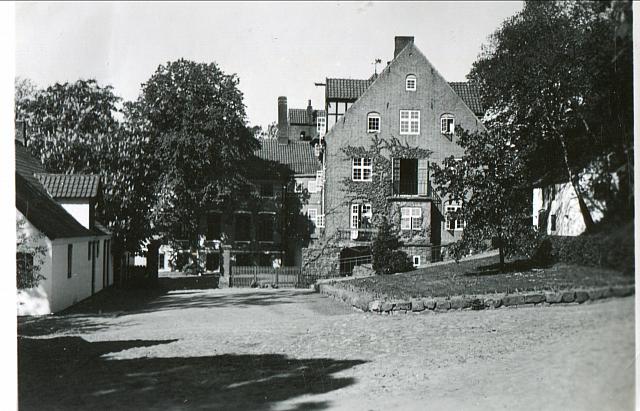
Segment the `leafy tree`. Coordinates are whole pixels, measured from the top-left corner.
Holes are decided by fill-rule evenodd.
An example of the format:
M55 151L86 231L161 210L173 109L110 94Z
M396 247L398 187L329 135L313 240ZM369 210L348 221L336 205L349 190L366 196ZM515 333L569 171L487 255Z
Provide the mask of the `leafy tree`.
M37 287L40 281L46 279L40 272L46 256L47 248L39 242L44 238L42 234L35 235L27 232L25 219L17 216L16 221L16 256L17 264L16 279L17 289L27 289Z
M41 161L48 172L57 173L87 173L100 175L103 187L103 200L98 212L98 219L112 230L114 235L113 249L116 260L122 251L137 251L142 243L150 234L150 226L147 221L153 178L150 159L152 153L148 137L139 132L135 107L126 103L122 109L118 109L121 102L110 86L102 87L94 80L79 80L73 83L56 84L41 90L35 89L29 80L18 80L16 84L16 108L21 118L28 122L27 148ZM124 115L124 125L115 118L120 114Z
M480 87L485 105L502 126L511 132L511 143L516 146L529 171L530 183L546 177L553 179L560 177L571 183L575 189L587 229L592 229L593 221L585 200L586 194L579 184L580 171L597 159L606 158L606 168L600 172L600 177L608 175L613 170L618 170L621 190L618 194L624 197L631 216L633 208L633 104L631 27L631 2L569 2L559 1L543 2L527 1L522 11L504 22L492 36L469 74L469 79Z
M405 252L398 249L401 245L398 236L393 232L393 228L385 216L381 216L379 221L378 228L378 232L372 244L372 268L378 274L390 274L400 272L404 272L412 270L413 266L412 262Z
M462 239L451 246L456 260L473 250L479 250L485 248L488 242L493 241L500 251L500 265L504 265L505 257L521 254L529 255L533 252L535 234L530 221L530 190L527 181L527 173L521 152L513 142L512 135L498 125L489 121L486 125L491 132L469 132L457 127L458 143L466 152L460 161L450 157L445 160L443 165L433 164L433 180L441 196L447 201L453 201L461 203L461 209L451 213L450 218L461 219L465 224Z
M170 238L186 238L195 244L199 216L214 204L228 205L250 191L247 176L249 162L259 145L246 124L243 96L237 86L239 81L235 75L227 75L214 63L199 63L181 59L160 66L147 82L143 85L141 95L135 104L143 133L155 149L155 169L161 170L155 183L156 196L151 216L154 229Z

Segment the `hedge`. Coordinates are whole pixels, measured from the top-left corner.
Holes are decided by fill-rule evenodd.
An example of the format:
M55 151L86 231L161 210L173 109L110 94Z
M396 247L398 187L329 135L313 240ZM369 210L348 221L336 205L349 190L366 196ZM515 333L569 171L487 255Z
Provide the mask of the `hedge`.
M569 236L548 236L539 244L535 259L542 263L562 262L572 264L596 267L604 267L614 269L629 274L634 274L634 234L633 223L615 230L593 234L585 234L573 237Z

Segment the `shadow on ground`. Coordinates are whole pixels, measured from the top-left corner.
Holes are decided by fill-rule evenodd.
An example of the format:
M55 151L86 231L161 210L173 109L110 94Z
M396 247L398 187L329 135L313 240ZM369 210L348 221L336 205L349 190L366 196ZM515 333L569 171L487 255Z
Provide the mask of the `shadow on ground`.
M364 363L360 360L310 359L294 359L275 354L255 355L222 355L199 357L108 359L102 355L132 348L171 343L176 340L156 341L121 341L89 342L79 337L61 337L49 339L18 338L19 358L19 409L24 410L53 410L102 409L135 410L195 409L246 410L270 409L280 402L306 394L321 394L345 387L355 383L354 378L338 378L333 374ZM329 408L327 402L305 402L293 408L315 410Z

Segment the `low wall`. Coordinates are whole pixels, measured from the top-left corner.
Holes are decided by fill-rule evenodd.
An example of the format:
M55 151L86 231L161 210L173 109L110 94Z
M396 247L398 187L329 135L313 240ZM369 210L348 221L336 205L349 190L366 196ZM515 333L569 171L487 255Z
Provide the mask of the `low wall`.
M634 294L635 290L634 285L585 289L579 289L550 292L527 292L512 294L497 294L470 296L427 298L418 298L406 301L388 301L381 296L361 291L346 281L321 281L315 285L316 291L333 297L361 310L385 314L392 314L412 312L421 312L427 310L443 311L468 309L477 310L505 307L514 307L528 305L581 303L615 297L626 297Z

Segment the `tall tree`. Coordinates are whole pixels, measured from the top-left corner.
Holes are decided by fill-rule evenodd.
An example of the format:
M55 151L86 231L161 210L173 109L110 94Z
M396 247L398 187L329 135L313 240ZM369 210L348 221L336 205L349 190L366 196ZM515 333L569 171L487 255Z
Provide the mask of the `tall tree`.
M620 30L630 18L630 2L541 2L527 1L522 11L506 21L491 37L468 77L480 87L485 105L499 119L499 123L513 132L512 142L517 146L531 173L532 182L546 176L563 178L572 184L576 192L587 229L594 224L585 200L585 194L579 183L580 171L597 159L606 158L609 164L603 174L623 167L619 175L628 200L627 205L632 209L633 182L632 178L633 156L632 52L629 30Z
M239 79L234 75L227 75L214 63L205 64L181 59L160 66L142 88L142 92L136 104L146 134L155 148L156 168L162 170L156 182L157 195L152 214L152 222L156 229L172 238L186 238L196 240L198 217L215 203L228 204L249 191L247 177L248 165L259 145L246 124L243 96L238 87Z
M457 128L458 142L465 152L461 160L450 157L445 160L443 165L433 164L433 180L441 196L448 201L458 202L461 207L458 211L452 212L449 218L463 221L465 225L462 239L453 245L454 257L458 259L472 250L482 250L490 240L498 247L500 254L500 263L503 267L505 258L518 254L530 255L535 233L530 220L530 192L527 180L527 171L520 151L513 142L513 136L497 124L488 121L487 126L493 133L481 132L472 133Z

